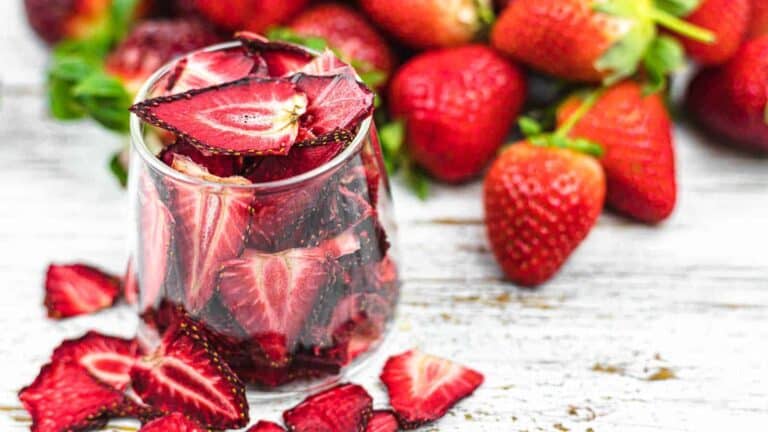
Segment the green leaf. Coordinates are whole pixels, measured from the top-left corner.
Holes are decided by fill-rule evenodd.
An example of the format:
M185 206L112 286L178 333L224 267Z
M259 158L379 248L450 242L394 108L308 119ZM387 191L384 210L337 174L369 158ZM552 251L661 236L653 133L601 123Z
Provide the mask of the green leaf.
M598 143L582 138L578 138L569 141L567 148L574 150L597 157L601 157L604 153L603 147Z
M403 166L403 173L406 183L411 191L421 200L425 200L429 197L430 189L430 181L428 176L421 168L417 166L409 159Z
M702 0L655 0L656 7L661 10L678 17L686 17L699 7Z
M378 70L366 70L362 68L358 68L353 60L352 65L355 69L363 82L368 88L374 89L384 84L387 80L388 76L385 72Z
M322 51L328 47L328 43L324 38L307 36L302 36L296 33L292 29L285 27L274 27L269 29L267 33L268 38L274 40L279 40L296 44L301 45L316 51Z
M87 76L78 83L72 90L74 96L82 98L102 98L116 100L128 100L130 105L130 101L131 97L125 89L122 83L115 78L100 72L96 71Z
M380 128L379 133L383 151L386 153L399 154L403 147L405 139L405 122L401 120L396 121L384 125Z
M494 22L496 18L494 12L492 3L487 0L475 0L475 4L477 9L477 14L481 23L485 26L491 26Z
M608 0L595 3L594 9L599 12L620 18L630 20L631 28L623 37L614 43L595 65L598 70L607 73L604 84L610 85L632 75L636 72L645 52L657 34L655 23L649 16L649 0Z
M72 97L71 90L72 85L64 80L58 79L49 79L48 84L48 97L50 110L53 117L60 120L70 120L79 119L85 116L85 112L81 105Z
M543 133L543 128L541 124L536 120L530 117L525 116L521 116L518 120L519 127L523 134L527 137L532 137Z
M116 42L122 40L128 32L129 29L133 21L137 14L137 9L140 3L139 0L112 0L109 28L111 35L111 41Z
M110 160L109 165L109 169L110 171L122 187L126 187L127 184L128 174L126 167L123 164L121 158L121 152L116 152Z
M659 36L654 40L646 53L643 62L645 69L648 74L648 83L645 87L645 92L648 94L657 92L662 90L666 87L667 81L667 76L671 73L681 68L685 62L685 52L683 47L677 39L667 36Z

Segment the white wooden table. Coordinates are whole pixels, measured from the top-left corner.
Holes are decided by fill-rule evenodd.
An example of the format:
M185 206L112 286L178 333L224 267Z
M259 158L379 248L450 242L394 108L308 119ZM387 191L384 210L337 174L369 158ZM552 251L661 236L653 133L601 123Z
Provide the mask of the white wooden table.
M684 127L677 133L681 196L676 215L660 227L647 227L607 214L556 280L536 291L521 290L503 281L484 238L479 183L457 188L439 187L427 203L419 202L394 182L405 283L396 335L380 358L356 378L381 402L387 400L377 378L384 356L413 346L469 364L487 374L487 384L440 422L424 430L457 431L758 431L768 427L768 160L749 157L716 146ZM109 155L124 143L90 123L58 124L47 117L42 83L46 52L27 30L18 0L0 1L0 75L2 82L0 124L0 431L25 430L15 392L33 379L53 348L64 338L75 337L92 328L127 336L133 333L137 321L127 306L96 315L61 322L47 321L42 304L44 267L51 261L88 261L122 273L126 255L125 195L105 169ZM253 406L252 418L277 419L295 400Z

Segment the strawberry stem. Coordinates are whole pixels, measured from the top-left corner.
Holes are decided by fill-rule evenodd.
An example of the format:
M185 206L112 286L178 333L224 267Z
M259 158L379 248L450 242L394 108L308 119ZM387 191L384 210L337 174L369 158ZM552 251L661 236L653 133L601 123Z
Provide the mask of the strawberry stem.
M604 87L591 92L584 99L576 111L555 131L554 136L562 138L566 138L575 126L593 107L605 91Z
M716 42L716 35L711 31L692 24L681 19L667 12L657 8L651 8L649 15L651 19L664 28L693 40L710 44Z

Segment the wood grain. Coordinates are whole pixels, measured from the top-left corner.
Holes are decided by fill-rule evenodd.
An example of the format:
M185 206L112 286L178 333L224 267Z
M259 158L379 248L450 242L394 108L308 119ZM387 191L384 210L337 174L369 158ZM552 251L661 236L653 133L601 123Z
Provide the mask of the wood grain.
M414 346L461 361L484 372L488 379L477 395L460 404L445 420L424 430L457 431L692 431L761 430L768 421L768 268L768 160L745 156L716 145L684 126L677 131L681 200L673 219L658 227L647 227L608 213L555 281L533 292L505 283L489 252L483 227L479 182L461 187L437 187L431 200L421 203L395 182L394 189L400 230L399 244L404 264L404 295L394 338L357 378L383 407L386 398L376 377L386 355ZM109 155L125 143L89 123L59 124L47 118L42 81L46 53L26 29L18 1L4 1L0 8L6 20L0 31L3 85L0 112L0 290L0 431L25 430L25 424L16 420L25 413L7 409L18 405L14 393L32 380L57 343L92 328L129 336L137 323L131 310L125 306L97 315L57 323L46 319L41 305L43 269L51 261L90 261L120 273L125 262L125 197L105 169ZM276 420L293 400L254 405L252 417Z

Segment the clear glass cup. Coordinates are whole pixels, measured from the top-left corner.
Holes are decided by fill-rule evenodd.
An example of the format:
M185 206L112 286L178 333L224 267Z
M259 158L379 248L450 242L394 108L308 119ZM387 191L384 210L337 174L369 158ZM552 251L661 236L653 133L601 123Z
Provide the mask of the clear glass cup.
M165 330L184 313L197 322L216 349L243 381L260 389L281 392L302 391L328 385L359 368L375 352L388 333L400 295L390 191L375 127L370 116L362 123L353 142L343 152L324 165L295 177L272 182L241 185L213 183L178 172L158 159L154 129L133 115L130 122L132 143L129 188L135 225L133 254L139 288L140 340L147 350L157 345ZM137 101L146 99L170 72L168 65L153 75L137 95ZM217 254L190 254L189 250L210 249L216 244ZM189 213L189 199L205 212ZM207 48L213 50L232 48L237 42ZM249 208L229 204L251 202Z

